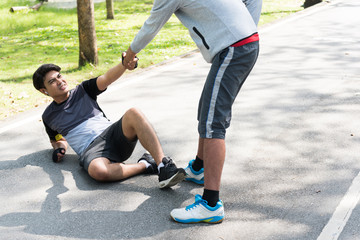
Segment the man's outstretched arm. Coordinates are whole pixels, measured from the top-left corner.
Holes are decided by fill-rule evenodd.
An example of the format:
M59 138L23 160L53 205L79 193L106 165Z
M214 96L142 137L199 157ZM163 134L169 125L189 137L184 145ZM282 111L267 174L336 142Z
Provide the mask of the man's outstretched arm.
M102 91L106 89L109 85L118 79L122 76L126 69L122 64L123 63L119 63L119 64L114 67L113 67L106 72L106 73L102 75L97 78L97 85L99 90Z
M114 67L113 67L110 69L104 74L98 77L97 82L98 89L101 91L105 90L109 85L121 77L126 70L126 69L122 63L119 63L119 64ZM134 59L133 60L133 64L130 69L131 70L133 70L135 67L135 63L139 60L136 58ZM124 55L126 54L124 53L123 53Z

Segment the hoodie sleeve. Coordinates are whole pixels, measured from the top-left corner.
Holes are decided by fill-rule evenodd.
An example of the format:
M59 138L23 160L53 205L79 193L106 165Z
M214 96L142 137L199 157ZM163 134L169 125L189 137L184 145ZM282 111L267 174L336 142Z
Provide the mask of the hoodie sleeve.
M133 52L138 53L149 44L165 24L169 20L172 15L178 8L180 0L155 0L149 18L145 22L140 30L134 39L130 46Z
M242 0L246 6L252 17L257 26L260 18L262 6L262 0Z

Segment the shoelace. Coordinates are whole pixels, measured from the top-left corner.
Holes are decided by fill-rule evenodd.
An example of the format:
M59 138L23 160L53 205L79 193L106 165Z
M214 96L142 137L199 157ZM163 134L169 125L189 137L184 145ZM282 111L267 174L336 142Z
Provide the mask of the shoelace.
M207 205L207 201L202 199L203 198L196 200L195 203L192 204L186 207L185 210L187 211L197 207L197 206L201 204L203 205Z

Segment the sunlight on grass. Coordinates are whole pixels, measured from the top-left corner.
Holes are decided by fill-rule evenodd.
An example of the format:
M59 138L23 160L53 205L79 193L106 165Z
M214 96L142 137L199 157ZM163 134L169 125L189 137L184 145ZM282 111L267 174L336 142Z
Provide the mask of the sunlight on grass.
M91 65L78 69L78 40L77 13L76 9L55 9L44 5L37 11L28 10L20 12L10 13L9 9L13 6L31 6L36 4L36 0L1 0L0 7L0 119L5 118L48 102L49 98L42 95L35 90L32 85L32 74L42 63L55 63L62 67L62 71L72 87L85 79L100 75L120 61L121 53L126 50L148 16L152 6L152 0L126 0L114 2L115 20L107 20L105 3L95 4L95 25L96 29L99 64L94 69ZM197 48L191 39L186 29L174 15L149 45L139 54L140 62L139 68L144 68L190 51ZM260 19L260 25L282 18L294 12L302 10L303 1L295 0L264 0L262 15Z
M287 1L283 0L263 0L262 14L259 23L260 26L274 21L285 17L289 15L298 11L303 10L302 6L304 2L304 0L291 0Z

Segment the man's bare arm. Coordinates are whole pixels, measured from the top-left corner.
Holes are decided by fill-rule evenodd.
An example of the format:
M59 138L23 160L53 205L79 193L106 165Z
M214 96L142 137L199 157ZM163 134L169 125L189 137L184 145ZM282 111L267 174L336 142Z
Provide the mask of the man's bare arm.
M133 59L132 64L130 64L131 67L130 68L126 68L122 63L120 63L114 67L113 67L110 69L104 74L98 77L97 82L98 89L102 91L106 89L109 85L120 78L126 70L127 69L133 70L135 67L136 63L138 60L138 59L134 57L136 59ZM124 52L124 57L126 57Z
M122 64L123 63L119 63L119 64L114 67L113 67L110 69L104 74L98 77L97 82L98 89L102 91L106 89L109 85L118 79L122 76L126 69Z

